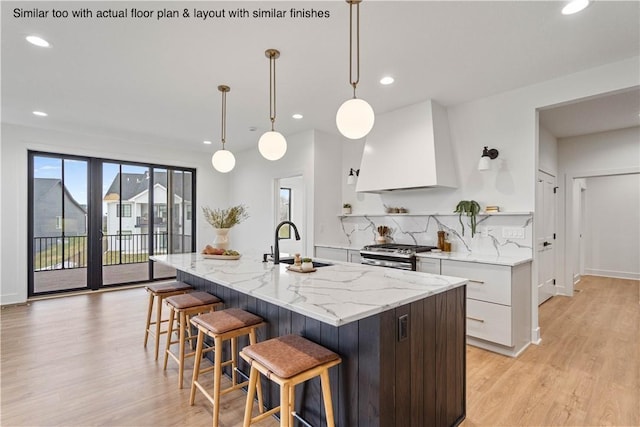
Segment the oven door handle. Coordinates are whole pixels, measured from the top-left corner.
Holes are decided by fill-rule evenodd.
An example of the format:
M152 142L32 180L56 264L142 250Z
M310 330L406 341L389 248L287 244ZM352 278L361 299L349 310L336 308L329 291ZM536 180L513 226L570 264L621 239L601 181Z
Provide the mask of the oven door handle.
M399 262L382 260L378 259L365 258L361 258L361 264L376 266L393 268L407 270L412 270L410 263Z

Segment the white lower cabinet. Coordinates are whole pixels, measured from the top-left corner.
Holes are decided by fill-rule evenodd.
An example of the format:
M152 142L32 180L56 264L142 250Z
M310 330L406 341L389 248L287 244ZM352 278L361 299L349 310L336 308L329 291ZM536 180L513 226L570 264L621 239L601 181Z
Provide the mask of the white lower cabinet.
M434 274L441 274L441 264L439 259L419 258L417 261L417 271L422 272Z
M316 246L315 249L315 255L317 258L321 258L325 259L345 262L349 261L347 251L346 249L330 247Z
M353 250L349 249L348 252L348 261L354 263L361 263L361 256L359 250Z
M526 263L515 266L510 266L451 260L441 260L441 275L468 278L467 293L467 343L476 346L510 356L517 356L531 341L531 263Z

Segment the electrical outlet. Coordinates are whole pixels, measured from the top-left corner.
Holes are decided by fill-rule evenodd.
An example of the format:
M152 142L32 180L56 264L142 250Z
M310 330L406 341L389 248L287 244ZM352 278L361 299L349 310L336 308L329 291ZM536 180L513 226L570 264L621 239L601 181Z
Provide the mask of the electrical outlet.
M502 236L503 238L512 239L525 239L525 229L520 227L503 227L502 232Z

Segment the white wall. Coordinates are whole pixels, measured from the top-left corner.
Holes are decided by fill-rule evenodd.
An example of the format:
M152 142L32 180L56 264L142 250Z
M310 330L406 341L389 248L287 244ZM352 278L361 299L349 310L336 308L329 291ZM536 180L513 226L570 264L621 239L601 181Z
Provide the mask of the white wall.
M215 172L211 166L209 156L203 156L201 152L192 152L181 149L178 156L176 150L141 144L133 140L127 141L96 136L70 133L17 126L2 123L2 140L0 149L2 166L2 201L3 211L1 227L2 245L0 296L0 304L8 304L24 302L27 297L27 214L28 150L96 157L125 161L138 161L166 165L195 168L197 179L197 199L198 207L194 209L194 216L203 204L214 205L227 203L227 177ZM203 246L208 234L214 235L207 223L202 220L198 222L198 246ZM4 209L9 205L12 209Z
M573 261L579 260L577 236L577 229L569 226L577 221L579 201L574 200L580 192L572 191L574 178L583 178L591 176L601 176L619 172L640 169L640 127L619 130L566 138L562 138L558 140L559 193L558 218L562 219L567 218L572 222L559 221L557 246L558 256L562 257L557 274L558 282L558 292L572 296L574 278ZM567 263L563 260L572 260Z
M585 256L585 274L640 280L640 174L628 174L624 175L605 176L586 178L587 187L585 195L585 201L586 223L584 240Z
M308 196L313 194L313 147L314 131L309 131L286 137L288 149L284 157L276 161L268 161L261 156L256 147L236 153L236 166L230 174L230 204L246 204L250 216L248 220L234 227L229 234L232 247L242 253L248 252L263 253L269 252L270 246L274 245L274 237L276 222L276 209L275 204L276 180L294 176L302 176L304 182L307 218L298 226L306 232L300 234L307 252L312 253L309 249L313 241L312 228L309 216L313 209L313 198Z
M474 199L482 205L499 205L502 211L523 212L535 210L535 185L538 166L538 130L537 109L635 86L640 84L640 64L638 56L625 60L466 103L448 107L453 153L457 168L459 187L453 190L436 188L385 193L379 197L380 203L370 197L363 199L367 212L375 211L377 203L395 206L403 205L413 211L436 211L453 210L459 200ZM491 170L482 172L476 169L484 145L500 150L499 158L493 161ZM361 201L356 198L353 212L359 212L362 208ZM353 195L347 188L343 199L348 203ZM353 158L345 167L347 172L351 164L360 164L358 159ZM389 165L402 173L411 173L402 169L402 165ZM377 212L383 207L379 206Z
M558 145L556 137L551 134L547 129L540 125L539 130L539 154L538 169L543 171L550 175L557 177L558 175Z

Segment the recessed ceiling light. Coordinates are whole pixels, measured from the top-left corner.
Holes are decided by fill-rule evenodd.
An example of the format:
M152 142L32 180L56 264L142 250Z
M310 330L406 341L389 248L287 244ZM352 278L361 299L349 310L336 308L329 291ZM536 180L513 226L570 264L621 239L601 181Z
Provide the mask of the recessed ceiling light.
M206 140L202 142L207 145L213 144L212 143L212 141Z
M394 78L390 76L386 76L380 79L380 83L383 85L389 85L393 83L394 82Z
M32 44L33 44L40 47L49 47L50 43L42 38L40 37L31 35L26 37L26 40Z
M589 0L572 0L563 8L561 13L564 15L569 15L574 14L586 8L589 4Z
M297 119L298 119L298 120L303 118L303 115L298 113L292 115L292 118Z
M33 111L32 113L37 116L45 117L49 115L48 114L44 112L40 111Z
M253 126L251 126L247 129L251 132L255 132L257 129L257 127Z

